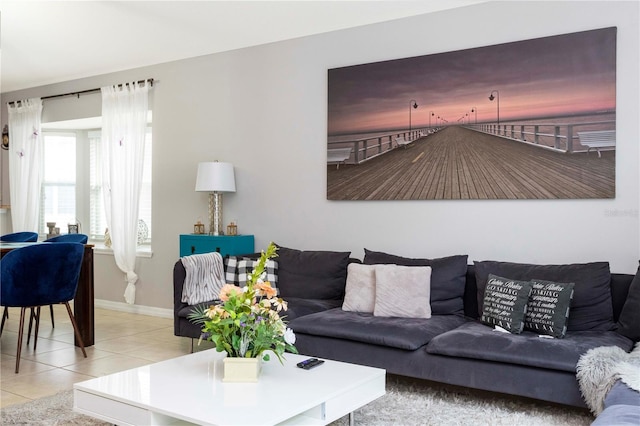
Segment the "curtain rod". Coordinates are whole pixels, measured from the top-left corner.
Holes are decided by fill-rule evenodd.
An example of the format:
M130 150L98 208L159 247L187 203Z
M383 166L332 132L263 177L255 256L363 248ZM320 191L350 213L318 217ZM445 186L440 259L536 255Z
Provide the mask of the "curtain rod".
M90 89L86 90L55 95L47 96L40 98L43 100L69 96L76 96L79 98L81 94L86 94L101 91L101 88ZM138 84L147 82L153 88L154 78L148 78L150 79L136 81ZM22 101L12 101L7 103L8 105L12 105ZM121 87L124 85L128 85L130 83L125 83L123 84L119 84L116 86Z

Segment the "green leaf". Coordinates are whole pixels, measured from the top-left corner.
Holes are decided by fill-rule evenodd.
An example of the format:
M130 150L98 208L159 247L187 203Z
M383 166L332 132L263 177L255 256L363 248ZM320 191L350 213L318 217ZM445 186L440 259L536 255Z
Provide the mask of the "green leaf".
M192 308L192 311L187 315L187 319L193 323L199 325L203 324L209 319L204 312L210 307L204 304L200 304Z

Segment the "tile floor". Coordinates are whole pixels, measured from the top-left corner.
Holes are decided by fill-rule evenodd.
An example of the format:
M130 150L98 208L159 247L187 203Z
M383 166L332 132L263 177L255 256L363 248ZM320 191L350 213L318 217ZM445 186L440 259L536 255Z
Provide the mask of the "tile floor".
M81 350L73 345L74 333L64 305L54 307L55 329L51 325L51 320L48 308L42 310L37 348L33 351L33 340L26 346L26 324L19 373L15 375L15 367L20 309L11 309L0 340L0 407L26 402L72 388L74 383L187 354L191 352L191 339L173 336L173 319L141 315L103 309L95 309L95 345L86 348L87 358L83 357ZM211 348L211 343L203 342L201 346L193 346L195 351Z

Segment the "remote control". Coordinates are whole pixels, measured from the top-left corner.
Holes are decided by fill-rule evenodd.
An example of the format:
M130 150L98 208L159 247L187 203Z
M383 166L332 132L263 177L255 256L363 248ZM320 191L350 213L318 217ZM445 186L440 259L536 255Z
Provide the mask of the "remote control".
M297 367L307 370L318 366L324 363L324 361L316 358L311 358L306 360L305 360L297 364Z

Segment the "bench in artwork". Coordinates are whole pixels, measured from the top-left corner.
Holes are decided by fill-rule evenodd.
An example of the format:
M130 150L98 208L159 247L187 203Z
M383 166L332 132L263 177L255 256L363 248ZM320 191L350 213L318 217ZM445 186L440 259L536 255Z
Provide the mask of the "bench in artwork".
M345 162L350 157L351 153L351 148L334 148L332 149L328 149L327 154L327 164L335 164L338 169L340 164Z
M577 133L581 144L587 147L587 154L591 149L595 149L598 154L598 157L601 157L600 148L615 148L616 142L616 134L615 130L606 130L604 131L597 131L579 132Z
M398 147L402 146L404 148L412 142L414 142L413 141L398 137L395 140Z

